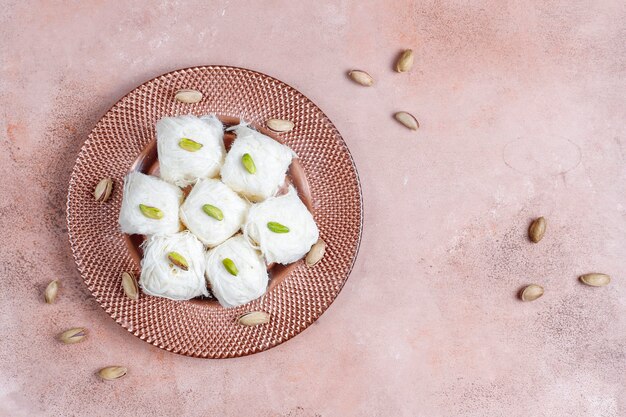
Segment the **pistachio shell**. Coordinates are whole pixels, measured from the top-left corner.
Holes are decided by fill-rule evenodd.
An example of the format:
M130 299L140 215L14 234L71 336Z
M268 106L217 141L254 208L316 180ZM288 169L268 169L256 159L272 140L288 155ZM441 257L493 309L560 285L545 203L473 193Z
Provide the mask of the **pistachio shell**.
M202 93L196 90L186 89L178 90L175 95L175 99L181 102L186 103L196 103L201 101L203 97Z
M185 271L189 271L189 265L185 257L179 253L174 251L168 253L168 259L175 265Z
M414 60L413 51L410 49L403 51L398 60L396 64L396 72L404 72L408 71L412 68Z
M188 138L182 138L179 142L179 147L189 152L195 152L201 149L203 146L202 144Z
M270 318L269 314L261 311L256 311L252 312L249 312L242 315L238 318L239 323L246 326L254 326L266 323L268 323Z
M269 222L268 221L267 226L269 230L275 233L287 233L290 231L288 227L277 222Z
M59 335L59 340L66 344L73 344L78 343L82 341L87 337L87 333L85 328L80 327L78 328L72 328L64 332Z
M50 304L54 303L55 300L57 296L59 287L58 282L58 280L54 280L49 283L46 288L44 292L44 298L46 303Z
M234 262L230 258L226 258L222 260L222 263L225 268L231 275L236 276L238 275L238 270Z
M286 132L290 131L294 128L294 124L292 121L279 119L270 119L266 121L266 123L267 127L272 130L276 132Z
M118 366L111 366L100 369L98 375L104 380L110 381L114 380L119 379L126 375L128 371L126 367Z
M348 76L354 81L359 84L363 86L371 86L374 84L374 80L367 72L359 70L353 70L348 72Z
M160 209L142 204L140 204L139 207L143 215L149 218L158 220L163 218L164 214Z
M608 285L610 283L611 279L609 275L600 273L591 273L582 275L579 279L585 284L590 286L599 287Z
M528 232L529 237L532 242L536 243L540 241L543 237L545 233L546 227L546 221L544 217L539 217L531 222Z
M96 186L93 194L95 199L100 202L104 202L108 200L112 192L113 182L111 178L104 178Z
M320 238L311 248L306 257L305 261L308 266L313 266L322 259L325 253L326 246L325 242Z
M256 172L256 167L253 159L249 153L247 153L242 156L242 163L247 172L251 174L255 174Z
M541 297L544 293L544 288L536 284L532 284L525 287L521 292L521 299L524 301L533 301Z
M415 117L409 113L404 111L400 111L402 112L396 112L394 116L396 120L406 127L411 130L417 130L419 127L419 123Z
M224 217L222 210L217 207L210 204L206 204L202 206L203 211L208 215L213 218L219 221L222 221Z
M133 300L137 300L139 296L139 290L137 281L133 273L127 272L123 272L121 276L122 280L122 287L127 297Z

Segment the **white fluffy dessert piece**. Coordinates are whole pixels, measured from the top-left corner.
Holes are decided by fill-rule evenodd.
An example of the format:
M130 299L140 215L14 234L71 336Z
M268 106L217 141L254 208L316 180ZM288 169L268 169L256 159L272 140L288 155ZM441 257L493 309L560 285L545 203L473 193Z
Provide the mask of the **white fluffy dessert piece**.
M233 235L243 226L250 204L221 181L213 179L204 179L197 182L187 197L180 210L180 219L192 233L207 246L212 247L221 243ZM215 214L214 209L218 209L218 215ZM212 206L207 208L206 204ZM208 214L205 210L212 214Z
M157 147L160 169L160 174L163 179L180 187L185 187L193 183L199 178L212 178L218 175L225 156L225 149L223 139L223 125L217 117L210 115L199 117L191 115L174 117L165 117L159 120L156 125ZM184 140L187 140L187 147L185 144ZM196 142L190 144L189 140Z
M254 205L250 208L244 228L244 235L260 249L268 263L289 264L302 258L319 238L319 231L311 213L299 198L295 189L291 185L287 194L276 197L272 197L260 203ZM277 233L270 229L269 223L277 223L287 228L289 232Z
M206 255L206 277L210 284L213 293L217 298L222 306L227 308L241 305L258 298L266 292L268 283L268 273L261 254L249 244L243 235L236 235L218 246L208 251ZM236 269L236 276L223 264L225 259L230 260Z
M225 162L221 169L222 181L234 190L252 201L261 201L275 194L285 180L286 172L293 158L298 156L290 148L244 125L239 125L233 128L236 133L236 138L226 157ZM249 154L253 161L256 168L256 173L250 173L242 163L242 158L245 154Z
M177 233L180 229L180 223L178 213L183 194L179 188L156 177L132 171L124 180L123 198L119 216L119 224L122 232L130 234L139 234L148 235ZM151 208L156 208L161 212L162 218L151 218L142 212L141 205Z
M208 296L204 274L205 270L204 247L188 230L168 236L154 236L147 240L144 246L144 254L141 264L141 274L139 283L144 293L149 295L167 298L174 300L186 300L203 295ZM173 252L183 257L187 264L187 270L173 263L168 256Z

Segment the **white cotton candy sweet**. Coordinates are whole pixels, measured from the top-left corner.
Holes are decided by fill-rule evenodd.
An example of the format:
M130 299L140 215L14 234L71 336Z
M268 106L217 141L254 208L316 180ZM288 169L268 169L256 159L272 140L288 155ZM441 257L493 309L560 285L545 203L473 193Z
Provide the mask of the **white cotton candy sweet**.
M167 298L174 300L186 300L203 295L208 296L204 275L205 267L204 247L200 241L187 231L167 236L153 236L145 243L144 254L141 264L142 269L139 283L144 293L149 295ZM176 252L184 257L188 265L187 271L173 264L168 257L169 252Z
M236 235L206 253L206 276L210 283L212 291L223 307L234 307L244 304L261 296L267 291L268 273L261 254L250 245L242 235ZM236 276L232 275L225 267L222 261L227 258L232 260L238 271Z
M227 156L221 170L222 181L236 191L245 196L252 201L261 201L275 194L285 180L286 172L293 158L297 156L290 148L244 125L239 125L232 129L236 132L237 136ZM257 171L253 174L248 172L242 163L242 156L247 153L252 157Z
M207 246L214 246L220 244L238 231L244 223L249 206L248 202L240 197L221 181L213 179L204 179L197 182L187 197L180 210L180 218L190 231ZM208 215L202 208L207 204L217 207L223 214L223 219L219 220Z
M181 229L178 214L179 208L183 195L179 188L156 177L143 174L139 172L132 172L124 179L124 187L123 198L119 216L119 223L122 232L130 234L140 234L147 235L176 233ZM144 215L140 208L140 204L158 209L163 213L163 217L159 219L150 218Z
M313 217L298 196L294 188L290 186L287 195L269 198L263 202L254 205L250 208L244 230L244 235L258 246L268 263L276 262L282 264L292 263L302 258L319 238L319 232ZM275 222L288 227L289 233L275 233L268 228L268 222Z
M225 149L223 141L223 126L220 120L212 115L198 117L191 115L174 117L165 117L159 120L156 125L157 146L161 178L178 186L184 187L193 183L199 178L211 178L218 175L225 156ZM185 138L190 139L202 145L200 149L193 151L183 149L180 145L180 141Z

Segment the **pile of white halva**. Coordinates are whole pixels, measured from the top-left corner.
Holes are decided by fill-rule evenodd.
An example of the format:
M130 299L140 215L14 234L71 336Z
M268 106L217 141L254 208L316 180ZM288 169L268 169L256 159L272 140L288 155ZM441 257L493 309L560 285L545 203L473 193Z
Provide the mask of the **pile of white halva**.
M133 171L125 177L122 205L119 217L119 224L123 233L146 235L139 284L145 294L177 300L185 300L209 294L208 287L223 307L235 307L260 297L266 292L268 284L267 265L273 263L288 264L303 258L319 238L316 222L292 186L283 195L276 195L285 183L286 173L296 155L290 148L243 124L233 127L236 139L227 153L224 144L224 126L217 117L210 115L199 117L187 115L163 118L156 123L156 131L160 178ZM182 188L192 186L186 198Z

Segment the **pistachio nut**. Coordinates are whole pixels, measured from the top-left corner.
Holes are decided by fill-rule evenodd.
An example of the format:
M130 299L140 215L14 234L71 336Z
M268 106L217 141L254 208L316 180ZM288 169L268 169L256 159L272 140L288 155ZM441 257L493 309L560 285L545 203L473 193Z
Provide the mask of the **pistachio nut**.
M251 174L255 174L256 172L256 167L253 159L249 153L245 153L242 157L242 163L247 172Z
M100 369L98 375L104 380L110 381L119 379L126 375L128 371L127 367L117 366L111 366Z
M164 214L160 209L142 204L139 205L140 210L144 216L149 218L158 220L163 218Z
M290 231L288 227L277 222L269 222L268 221L267 226L269 230L275 233L287 233Z
M185 271L189 271L189 265L185 257L179 253L173 251L168 253L168 259L175 265Z
M394 116L396 120L406 127L411 130L417 130L419 127L419 123L415 117L409 113L404 111L400 111L402 112L396 112Z
M76 328L72 328L64 332L59 335L59 340L66 344L73 344L78 343L84 340L87 336L87 332L85 328L80 327Z
M206 204L202 206L202 210L208 215L213 218L219 221L222 221L224 217L222 210L217 207L210 204Z
M139 296L139 290L137 281L133 273L127 272L123 272L121 276L122 280L122 287L127 297L133 300L137 300Z
M531 222L528 232L529 237L532 242L536 243L540 241L543 237L545 233L546 227L546 221L544 217L539 217Z
M58 292L59 287L58 282L58 280L52 280L47 286L44 292L44 297L45 301L47 304L51 304L55 302Z
M306 257L305 261L308 266L313 266L320 261L323 257L325 253L326 247L326 243L320 238L311 248Z
M175 94L175 99L180 102L187 103L191 104L200 102L203 98L203 94L197 90L187 89L180 89Z
M254 312L249 312L242 315L238 318L238 322L243 325L248 326L254 326L266 323L268 323L270 318L269 314L261 311L252 311Z
M111 178L103 178L97 185L94 190L93 194L95 199L100 202L104 202L108 200L112 192L113 182Z
M598 273L591 273L580 276L580 281L587 285L597 287L605 286L609 284L611 280L610 276L606 274Z
M230 258L226 258L222 260L222 263L225 268L231 275L236 276L238 275L238 270L234 262Z
M354 81L359 84L363 86L367 86L368 87L373 85L374 84L374 80L367 72L360 70L352 70L348 72L348 76Z

